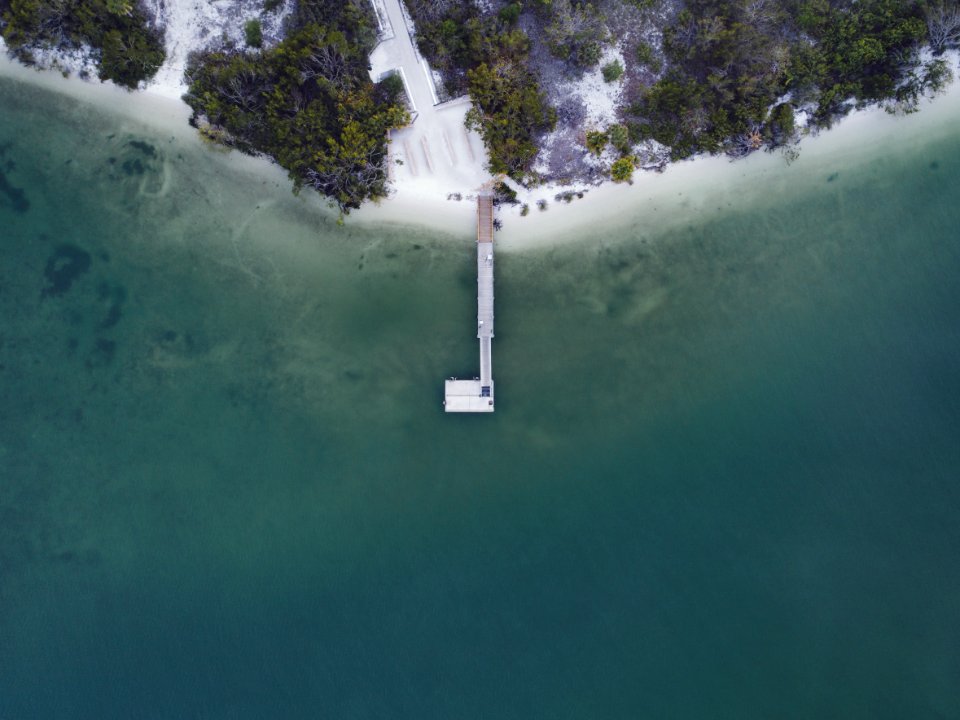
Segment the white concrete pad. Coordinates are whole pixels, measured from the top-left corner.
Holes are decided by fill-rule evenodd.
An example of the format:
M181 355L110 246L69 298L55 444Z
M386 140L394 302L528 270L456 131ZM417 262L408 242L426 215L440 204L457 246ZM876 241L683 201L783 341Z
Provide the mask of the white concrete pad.
M494 411L493 387L491 384L489 397L482 396L482 389L480 380L468 380L448 379L445 384L445 397L444 406L446 412L466 412L473 413Z

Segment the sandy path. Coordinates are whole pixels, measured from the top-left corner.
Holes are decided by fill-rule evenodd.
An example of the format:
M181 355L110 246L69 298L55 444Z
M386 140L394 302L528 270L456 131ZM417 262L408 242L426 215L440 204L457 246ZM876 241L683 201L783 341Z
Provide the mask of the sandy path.
M428 65L417 51L399 0L377 0L392 26L393 37L382 41L371 55L371 75L374 80L393 70L400 70L413 107L414 121L410 126L394 133L391 149L392 175L396 192L389 204L421 199L443 203L450 194L470 195L490 180L482 140L476 133L465 129L464 118L470 107L469 99L463 98L439 105Z

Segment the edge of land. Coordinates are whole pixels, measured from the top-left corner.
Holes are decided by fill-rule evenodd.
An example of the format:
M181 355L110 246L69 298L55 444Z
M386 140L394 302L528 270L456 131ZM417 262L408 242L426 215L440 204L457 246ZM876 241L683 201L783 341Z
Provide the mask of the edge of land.
M898 116L876 106L853 111L828 130L802 139L799 156L789 165L783 154L763 152L736 160L720 155L702 155L669 164L662 172L639 173L631 184L608 183L582 189L584 200L565 187L542 187L530 191L519 187L517 205L500 205L497 243L505 250L522 250L591 239L590 228L600 223L615 227L651 223L651 234L708 217L735 196L749 194L754 198L771 197L825 180L829 168L847 168L877 153L877 149L922 140L955 131L955 120L960 114L960 83L953 82L935 98L923 98L920 112ZM149 87L135 94L110 83L95 83L23 66L5 55L0 39L0 75L93 104L109 112L132 119L199 147L204 143L188 122L191 109L165 87ZM449 199L430 186L426 191L407 184L383 200L367 204L351 214L346 222L372 226L380 224L427 227L460 238L472 238L475 228L475 192L463 194L460 200ZM233 152L220 155L232 168L286 182L286 172L270 159ZM960 62L960 52L950 51L946 56L954 69ZM545 211L535 206L540 199L548 201ZM533 209L525 216L521 214L523 203ZM324 211L318 195L317 210Z

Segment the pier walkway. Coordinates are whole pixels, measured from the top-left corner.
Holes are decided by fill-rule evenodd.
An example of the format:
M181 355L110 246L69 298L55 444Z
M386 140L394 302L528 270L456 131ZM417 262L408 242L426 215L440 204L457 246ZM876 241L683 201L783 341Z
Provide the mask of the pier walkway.
M444 406L446 412L494 412L494 384L492 370L492 340L494 336L494 283L493 198L491 193L483 193L478 197L477 220L477 336L480 346L480 376L471 380L448 379L445 384L445 397Z

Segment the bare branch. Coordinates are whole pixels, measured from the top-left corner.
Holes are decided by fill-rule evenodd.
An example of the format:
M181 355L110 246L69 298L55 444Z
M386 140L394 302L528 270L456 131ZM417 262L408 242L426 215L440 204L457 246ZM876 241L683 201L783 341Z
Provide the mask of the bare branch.
M926 13L927 26L931 45L935 52L941 53L950 46L956 45L960 40L960 6L953 4L949 8L947 3L941 2L929 7Z

